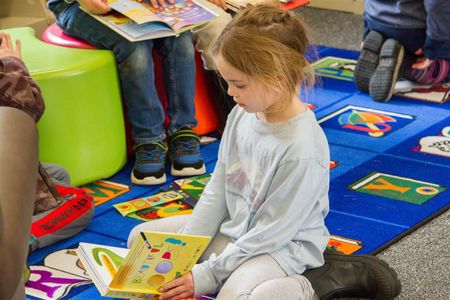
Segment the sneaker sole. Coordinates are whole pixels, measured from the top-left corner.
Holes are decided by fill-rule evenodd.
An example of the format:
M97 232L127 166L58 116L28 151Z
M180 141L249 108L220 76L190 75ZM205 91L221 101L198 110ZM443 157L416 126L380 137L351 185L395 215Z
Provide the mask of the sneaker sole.
M404 55L404 48L400 43L393 39L388 39L383 45L380 54L380 60L384 59L394 59L394 65L390 66L379 65L373 75L370 81L369 89L370 95L375 101L384 102L389 101L392 96L402 63ZM391 67L393 67L393 70L390 70Z
M362 49L355 68L354 75L355 83L358 89L362 92L368 93L369 89L370 80L376 69L378 64L379 58L379 53L382 47L384 39L383 35L375 31L370 31L364 40Z
M187 167L180 170L175 169L172 165L171 169L171 175L177 177L192 176L201 175L205 173L206 171L205 165L202 166L202 167L198 169L190 167Z
M366 264L371 265L375 271L375 277L378 284L377 289L378 293L374 299L377 300L382 300L393 299L401 293L401 284L399 280L396 272L385 262L371 255L352 255L351 257L352 261L357 261ZM344 261L348 260L349 256L341 254L329 253L329 252L324 254L335 260Z
M156 185L161 184L166 182L166 176L165 174L161 177L158 178L153 176L142 178L144 179L139 179L134 176L133 171L131 174L131 182L138 185Z

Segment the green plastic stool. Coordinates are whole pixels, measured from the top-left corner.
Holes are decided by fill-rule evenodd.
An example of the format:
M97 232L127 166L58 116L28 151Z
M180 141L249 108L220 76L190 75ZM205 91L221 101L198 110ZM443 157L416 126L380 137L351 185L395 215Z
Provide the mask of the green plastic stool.
M41 161L54 163L64 166L69 172L73 185L80 185L113 175L123 167L127 160L124 122L118 76L114 57L111 51L101 50L86 50L66 48L52 45L45 43L36 38L33 29L28 27L1 30L10 33L13 39L20 39L22 43L22 55L32 77L39 83L44 97L46 108L44 115L38 124L39 136L39 157Z

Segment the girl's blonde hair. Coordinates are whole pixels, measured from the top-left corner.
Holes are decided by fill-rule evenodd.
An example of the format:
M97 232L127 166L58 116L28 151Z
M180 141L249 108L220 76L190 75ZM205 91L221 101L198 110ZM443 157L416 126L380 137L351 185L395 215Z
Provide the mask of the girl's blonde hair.
M262 4L254 6L248 6L240 11L227 26L212 48L212 52L214 56L220 55L232 66L245 74L253 77L276 90L281 94L280 105L277 109L282 109L289 105L300 85L312 86L314 82L314 73L309 63L305 57L309 43L306 27L301 18L293 12L280 9L273 5L267 4Z

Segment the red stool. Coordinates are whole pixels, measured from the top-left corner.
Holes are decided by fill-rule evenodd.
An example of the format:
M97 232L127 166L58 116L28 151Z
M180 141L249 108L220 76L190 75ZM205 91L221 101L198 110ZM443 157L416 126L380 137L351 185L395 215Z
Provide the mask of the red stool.
M196 118L198 122L198 126L194 129L200 136L218 130L219 126L218 115L213 103L214 99L209 95L213 94L208 90L207 79L201 61L200 55L197 51L195 56L196 66L196 88L194 100L196 111ZM56 24L51 24L43 33L42 40L47 43L64 47L86 49L96 49L95 47L84 41L70 36L64 33ZM159 97L164 107L167 107L167 95L165 89L163 76L155 76L155 82ZM155 52L153 53L155 68L155 74L163 74L162 60L161 57ZM130 141L129 126L127 125L127 136L128 144ZM166 118L166 123L169 121Z

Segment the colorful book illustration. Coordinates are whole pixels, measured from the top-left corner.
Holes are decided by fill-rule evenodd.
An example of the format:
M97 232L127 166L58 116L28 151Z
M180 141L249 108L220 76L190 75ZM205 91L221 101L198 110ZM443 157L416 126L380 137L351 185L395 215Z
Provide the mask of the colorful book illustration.
M148 295L160 295L159 288L170 281L181 276L190 271L206 248L210 240L209 236L198 236L146 231L138 236L130 249L86 243L80 242L78 250L78 255L80 259L101 295L116 298L141 298L152 299Z
M188 178L180 179L174 181L174 187L181 190L182 191L192 198L197 202L200 198L203 191L205 187L209 181L211 177L211 174L206 174L202 175Z
M103 15L95 15L91 14L93 17L132 42L177 35L207 22L218 16L218 11L213 11L192 0L174 0L174 4L169 4L165 7L161 7L155 8L148 3L142 2L140 3L135 0L108 0L108 4L114 9L110 13Z
M127 217L133 218L142 221L149 221L162 218L180 215L192 214L193 210L193 206L186 202L184 197L182 200L178 200L147 208L128 214Z
M123 184L111 181L103 180L99 180L80 187L84 190L90 195L92 196L94 201L94 205L97 206L106 202L127 192L130 190L130 186Z
M362 248L362 242L360 241L340 236L332 235L330 235L330 238L328 243L327 248L339 251L347 255L349 255L357 251Z
M152 207L158 206L163 204L177 200L183 199L184 197L183 195L177 192L173 191L165 191L167 192L162 192L151 196L145 197L140 198L124 202L113 205L119 212L122 216L127 216L132 213Z

